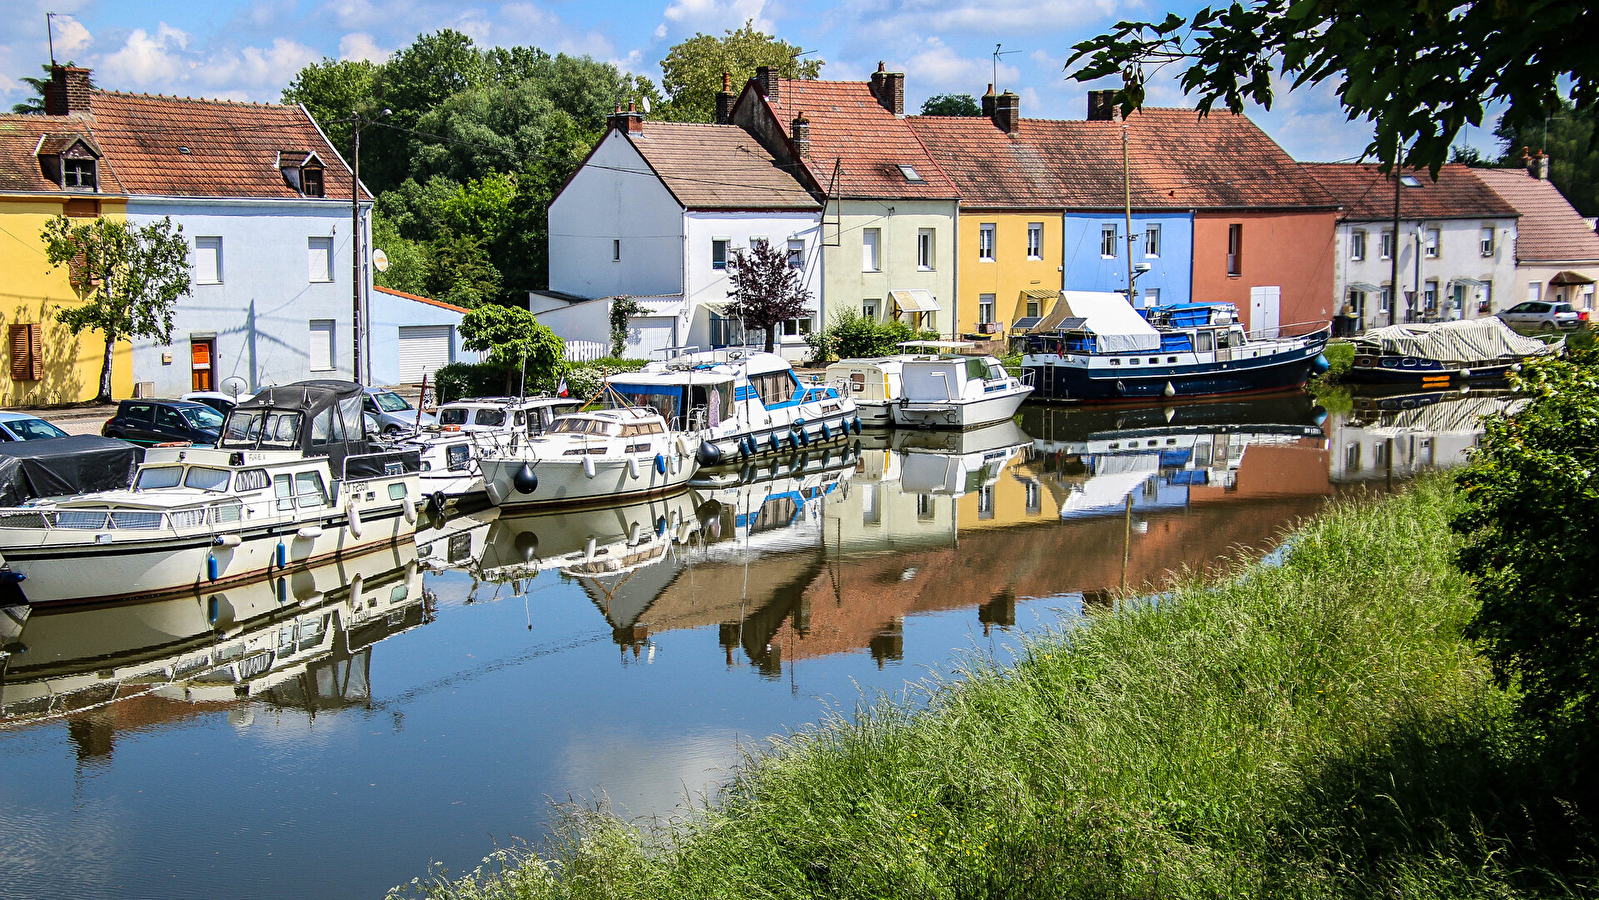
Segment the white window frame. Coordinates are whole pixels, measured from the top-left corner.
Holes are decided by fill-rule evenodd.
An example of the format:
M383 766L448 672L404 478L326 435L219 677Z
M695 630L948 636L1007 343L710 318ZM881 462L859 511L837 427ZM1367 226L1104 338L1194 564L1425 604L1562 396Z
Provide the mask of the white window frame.
M329 372L337 370L338 351L337 346L337 321L333 319L311 319L308 325L308 367L311 372ZM328 358L325 366L319 366L315 355L317 342L314 336L318 330L325 330L327 334L327 346Z
M936 238L934 229L928 228L918 229L917 245L918 263L918 271L934 271L936 261L935 256Z
M730 256L731 237L716 236L711 239L711 267L713 271L724 271L727 267ZM717 252L719 248L721 252L721 261L717 261Z
M195 257L194 280L195 284L224 284L224 271L223 240L221 236L196 236L194 248ZM213 263L212 271L208 273L202 266L201 259L208 252Z
M1395 251L1395 232L1391 229L1385 229L1381 232L1379 260L1388 260L1392 259Z
M995 223L979 223L978 261L994 262L996 258L996 251L997 239Z
M1438 311L1439 307L1439 300L1440 282L1436 279L1429 279L1423 282L1422 303L1423 311Z
M1112 259L1117 258L1120 241L1118 226L1114 224L1101 224L1101 259Z
M1480 231L1480 252L1483 257L1491 257L1495 254L1496 246L1496 229L1490 225L1484 225Z
M790 269L802 269L804 264L804 249L805 245L803 239L789 239L787 243L787 264Z
M1367 245L1367 231L1363 229L1358 229L1351 232L1350 243L1350 259L1356 261L1362 261L1366 259Z
M1542 282L1528 282L1527 300L1531 302L1542 302L1543 287Z
M1441 231L1437 228L1425 228L1423 234L1424 253L1426 259L1436 259L1440 257L1441 249Z
M1159 258L1161 254L1161 226L1157 224L1146 224L1145 229L1144 254L1145 258Z
M1040 222L1028 223L1028 232L1027 255L1029 260L1042 260L1042 254L1044 223Z
M1157 287L1148 287L1140 290L1140 295L1143 307L1152 307L1160 305L1160 294L1161 288Z
M867 298L862 300L861 313L863 317L876 321L882 308L882 302L880 298Z
M993 324L996 299L996 295L991 293L979 294L978 325Z
M318 236L309 236L307 242L309 262L308 278L311 283L329 283L334 281L333 240L332 236Z
M862 230L862 272L881 272L881 228L867 228Z

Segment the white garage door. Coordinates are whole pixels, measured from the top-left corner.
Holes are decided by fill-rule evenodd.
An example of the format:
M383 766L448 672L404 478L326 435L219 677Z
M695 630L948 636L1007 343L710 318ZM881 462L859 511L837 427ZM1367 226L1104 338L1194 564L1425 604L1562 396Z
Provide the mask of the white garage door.
M661 358L661 354L652 352L674 346L676 317L636 317L629 320L628 357L632 358L655 359Z
M437 369L452 362L453 325L432 325L428 326L399 326L399 380L403 383L420 383L425 375L430 378Z

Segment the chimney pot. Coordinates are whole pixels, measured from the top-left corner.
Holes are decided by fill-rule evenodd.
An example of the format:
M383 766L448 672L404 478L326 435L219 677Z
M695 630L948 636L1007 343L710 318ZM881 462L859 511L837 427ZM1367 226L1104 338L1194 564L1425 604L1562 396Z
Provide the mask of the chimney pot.
M91 70L87 68L53 65L51 69L51 81L45 94L46 114L59 116L90 112L91 94L94 88L91 77Z
M608 117L607 123L609 128L631 135L641 134L644 129L644 119L643 114L635 110L630 101L628 111L622 112L620 103L617 104L617 111Z
M731 90L730 76L725 71L722 75L722 89L715 96L715 124L730 124L735 97Z
M986 92L981 99L981 107L982 115L992 120L995 115L995 110L996 98L994 90L994 85L990 83Z
M810 121L802 110L792 122L791 129L792 139L797 155L803 159L810 158Z

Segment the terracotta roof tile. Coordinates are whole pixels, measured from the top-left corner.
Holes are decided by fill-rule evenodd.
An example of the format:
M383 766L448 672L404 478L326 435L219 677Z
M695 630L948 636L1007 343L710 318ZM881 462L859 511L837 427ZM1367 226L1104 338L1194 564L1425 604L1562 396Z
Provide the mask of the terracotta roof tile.
M966 206L1113 209L1125 205L1122 159L1122 125L1116 121L1022 119L1015 138L999 130L988 118L915 116L907 120L958 187ZM1133 206L1140 209L1329 208L1338 205L1320 184L1247 117L1218 111L1202 117L1195 110L1147 108L1128 118L1128 170Z
M626 135L632 144L658 174L670 191L688 208L735 209L817 209L821 206L794 175L780 168L774 158L753 137L737 126L688 123L646 122L641 133Z
M57 152L79 137L92 139L85 123L76 117L51 117L39 115L8 115L0 115L0 190L32 192L61 192L61 187L44 176L37 153L42 144ZM99 185L101 194L120 194L124 190L113 173L100 166Z
M1414 186L1402 186L1400 193L1400 216L1404 219L1493 218L1516 217L1517 211L1463 164L1441 166L1436 182L1425 170L1412 170L1405 173L1416 182ZM1352 221L1384 221L1393 219L1394 183L1373 164L1337 163L1305 163L1305 167L1334 197L1343 207L1342 218Z
M1521 169L1475 169L1475 173L1496 193L1521 213L1517 229L1516 252L1519 263L1535 262L1576 261L1599 263L1599 236L1551 182L1533 178Z
M373 285L373 290L389 295L466 314L470 309L443 301L438 300L397 290L380 285Z

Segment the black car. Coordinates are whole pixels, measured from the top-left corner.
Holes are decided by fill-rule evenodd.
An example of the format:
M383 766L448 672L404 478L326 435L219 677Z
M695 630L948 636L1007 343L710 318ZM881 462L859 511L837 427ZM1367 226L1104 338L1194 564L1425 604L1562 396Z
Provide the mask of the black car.
M117 413L102 428L102 435L145 445L179 441L186 441L201 445L214 445L219 438L224 418L218 411L202 403L178 400L125 400L120 402Z

